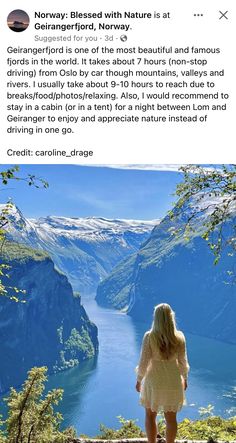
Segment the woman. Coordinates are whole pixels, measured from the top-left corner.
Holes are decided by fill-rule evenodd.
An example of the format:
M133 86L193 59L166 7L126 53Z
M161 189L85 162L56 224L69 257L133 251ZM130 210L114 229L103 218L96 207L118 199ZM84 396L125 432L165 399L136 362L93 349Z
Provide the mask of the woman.
M185 339L184 334L176 329L175 314L169 305L164 303L156 306L154 312L154 319L151 330L145 333L143 340L139 365L136 369L137 373L137 378L136 389L140 394L140 403L146 408L146 418L145 423L148 443L156 443L157 431L156 416L158 412L164 412L166 423L166 443L173 443L175 439L177 431L177 427L176 414L182 407L184 403L184 391L187 387L187 379L189 368L186 352Z

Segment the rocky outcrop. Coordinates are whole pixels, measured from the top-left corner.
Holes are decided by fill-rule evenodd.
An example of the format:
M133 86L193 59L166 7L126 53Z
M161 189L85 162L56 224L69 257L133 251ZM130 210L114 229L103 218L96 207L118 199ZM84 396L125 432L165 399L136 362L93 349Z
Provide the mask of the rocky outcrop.
M133 271L136 259L136 255L131 255L114 268L110 275L99 284L97 290L96 296L96 300L101 306L106 307L111 307L122 310L128 310L131 300L131 290L133 283Z
M19 299L25 299L25 303L8 299L4 296L0 297L0 333L1 339L0 346L1 360L0 383L0 390L4 391L12 385L19 385L26 377L27 371L34 366L48 366L50 372L65 369L94 356L98 350L97 328L89 319L83 307L79 296L75 297L66 276L56 270L50 257L42 251L37 251L23 245L8 242L5 246L1 259L2 263L6 263L11 267L8 271L9 277L4 279L5 286L26 290L26 294L18 293ZM13 292L9 287L8 291L11 295Z

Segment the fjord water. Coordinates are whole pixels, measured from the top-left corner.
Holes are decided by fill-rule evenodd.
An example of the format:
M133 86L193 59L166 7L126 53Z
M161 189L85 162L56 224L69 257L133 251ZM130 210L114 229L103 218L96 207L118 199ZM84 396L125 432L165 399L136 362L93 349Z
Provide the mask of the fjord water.
M98 358L82 364L78 367L49 377L49 388L60 387L64 388L64 397L60 409L64 416L63 427L73 425L77 430L78 434L84 433L91 436L99 434L99 424L103 423L109 427L119 427L117 416L121 415L128 419L138 419L139 426L144 427L144 410L138 403L138 395L135 390L135 374L134 369L138 362L142 337L145 330L149 328L149 324L136 324L128 315L113 310L99 307L93 299L87 299L83 302L90 318L98 327L100 348ZM236 346L194 335L186 334L188 353L191 370L187 395L187 404L179 414L179 421L185 417L194 418L199 417L198 408L210 404L215 406L214 413L227 417L229 409L231 415L236 413L235 403L236 395Z

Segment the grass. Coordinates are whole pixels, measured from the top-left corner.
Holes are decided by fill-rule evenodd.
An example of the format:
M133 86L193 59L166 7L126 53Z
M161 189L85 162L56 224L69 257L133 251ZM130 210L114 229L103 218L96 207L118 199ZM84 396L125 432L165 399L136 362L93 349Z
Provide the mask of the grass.
M37 250L25 245L18 243L7 241L4 244L4 245L0 254L0 261L4 262L8 262L16 260L23 263L28 261L29 260L39 261L43 261L48 258L49 258L49 256L45 251L41 250Z

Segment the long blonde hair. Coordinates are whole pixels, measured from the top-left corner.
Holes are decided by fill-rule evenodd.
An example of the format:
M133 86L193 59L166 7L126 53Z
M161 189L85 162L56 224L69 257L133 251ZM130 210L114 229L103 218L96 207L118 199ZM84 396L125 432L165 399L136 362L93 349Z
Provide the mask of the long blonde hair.
M177 330L176 325L175 314L169 304L163 303L156 306L154 310L154 316L151 330L150 335L151 344L158 347L163 359L167 359L171 357L176 351L182 340L181 332Z

